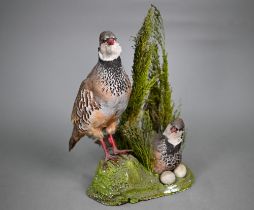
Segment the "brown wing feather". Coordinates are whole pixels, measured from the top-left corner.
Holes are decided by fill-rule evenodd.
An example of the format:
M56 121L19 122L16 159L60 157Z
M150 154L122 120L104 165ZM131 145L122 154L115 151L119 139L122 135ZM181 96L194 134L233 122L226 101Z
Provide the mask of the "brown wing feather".
M82 82L79 89L78 93L74 102L73 108L71 116L71 119L72 123L78 123L79 121L79 116L77 114L78 104L81 99L81 91L84 89L86 80L82 81Z
M101 105L96 101L92 91L88 89L89 87L87 83L89 83L89 81L88 80L84 80L81 84L78 94L74 103L71 119L74 124L78 125L79 129L86 131L87 127L90 123L90 119L92 115L95 110L99 110L101 107Z

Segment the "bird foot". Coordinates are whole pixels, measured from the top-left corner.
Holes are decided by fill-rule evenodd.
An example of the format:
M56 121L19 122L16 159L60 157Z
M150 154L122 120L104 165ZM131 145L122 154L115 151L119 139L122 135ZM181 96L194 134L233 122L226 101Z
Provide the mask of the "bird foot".
M122 154L126 154L130 152L132 152L132 150L127 150L129 149L124 150L114 149L113 152L115 155Z
M104 162L105 160L105 162L109 160L116 161L118 160L118 157L116 156L111 155L107 155L105 158Z
M117 156L109 155L105 157L104 161L102 166L104 170L106 170L108 166L109 160L111 164L116 165L119 157Z

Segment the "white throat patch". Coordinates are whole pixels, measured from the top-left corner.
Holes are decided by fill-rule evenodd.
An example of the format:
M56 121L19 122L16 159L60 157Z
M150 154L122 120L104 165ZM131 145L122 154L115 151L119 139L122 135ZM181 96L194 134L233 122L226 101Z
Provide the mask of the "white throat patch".
M111 61L119 57L121 53L122 49L118 42L114 42L116 43L113 45L108 45L107 43L103 43L100 45L100 49L98 53L99 54L99 58L104 61Z
M172 144L173 146L174 144L174 147L183 141L182 137L183 131L179 131L176 133L170 133L172 132L168 133L164 132L163 134L168 138L168 142Z

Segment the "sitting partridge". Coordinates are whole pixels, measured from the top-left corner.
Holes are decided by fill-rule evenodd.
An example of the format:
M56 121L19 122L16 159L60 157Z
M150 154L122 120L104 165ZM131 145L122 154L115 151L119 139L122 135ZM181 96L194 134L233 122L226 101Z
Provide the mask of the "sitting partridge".
M81 83L73 108L71 119L74 126L73 129L72 135L69 142L69 151L73 148L78 141L84 136L88 136L99 140L105 153L105 160L114 159L114 156L110 155L107 145L104 141L104 134L108 135L108 140L112 147L113 154L119 154L128 152L130 150L118 150L114 139L112 135L115 133L119 119L124 110L126 109L131 91L131 84L129 79L122 66L120 55L121 51L121 47L115 35L109 31L104 31L99 35L98 62L84 81Z
M181 148L184 138L184 123L182 119L178 118L168 125L162 135L154 140L154 155L155 159L154 166L154 171L159 174L160 174L165 171L172 171L181 163L182 159L182 152Z

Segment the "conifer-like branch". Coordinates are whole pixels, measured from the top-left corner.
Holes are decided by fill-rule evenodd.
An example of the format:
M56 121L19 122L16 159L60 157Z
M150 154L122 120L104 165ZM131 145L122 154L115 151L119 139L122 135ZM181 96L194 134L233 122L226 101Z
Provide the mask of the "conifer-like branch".
M156 133L162 132L171 120L173 120L175 111L171 97L171 88L168 81L168 65L167 54L165 48L165 38L162 18L159 11L155 6L151 5L145 18L142 26L134 40L135 44L134 45L135 50L132 74L133 81L132 90L128 106L121 119L120 126L117 132L120 145L131 148L134 154L147 169L152 170L152 165L153 157L151 140L152 136Z

